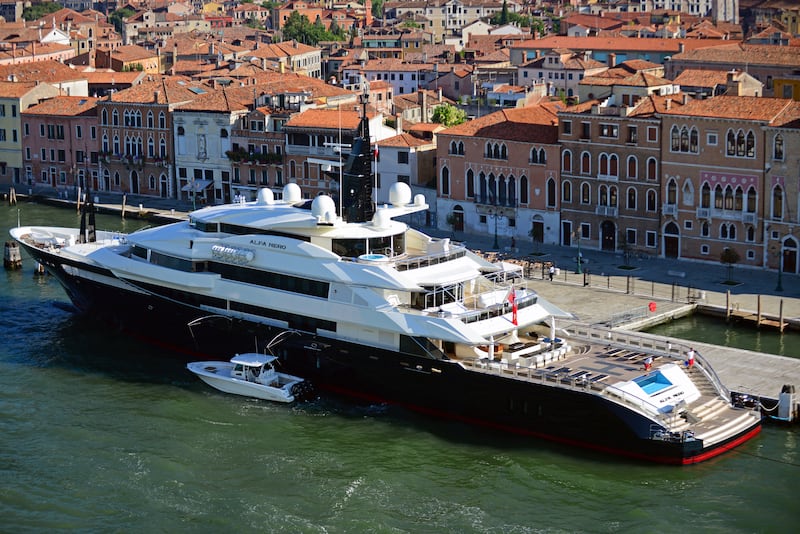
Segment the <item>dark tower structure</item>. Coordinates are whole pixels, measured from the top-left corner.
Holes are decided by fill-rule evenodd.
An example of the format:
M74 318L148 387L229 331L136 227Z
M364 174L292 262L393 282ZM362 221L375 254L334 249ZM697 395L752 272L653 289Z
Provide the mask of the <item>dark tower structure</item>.
M371 220L376 210L372 199L374 179L372 172L372 159L374 154L370 142L369 123L367 114L368 88L365 84L364 92L358 97L362 108L361 118L359 126L358 136L354 138L351 152L343 169L343 177L344 187L343 191L347 222L365 222Z

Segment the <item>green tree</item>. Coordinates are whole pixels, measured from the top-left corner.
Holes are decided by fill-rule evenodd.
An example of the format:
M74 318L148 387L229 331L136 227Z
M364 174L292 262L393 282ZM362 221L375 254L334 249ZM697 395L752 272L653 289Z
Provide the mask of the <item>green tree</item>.
M109 16L109 21L114 25L115 29L118 33L122 34L123 20L135 14L135 10L128 8L123 8L115 11Z
M374 17L381 18L383 17L383 10L384 0L372 0L371 7L372 14Z
M732 281L732 274L733 266L740 261L740 256L736 250L728 247L727 247L720 253L720 262L728 266L727 277L727 281L730 282Z
M456 107L450 104L443 104L435 108L431 118L432 122L441 124L447 127L453 126L464 123L466 120L466 112L462 109Z
M502 25L508 24L509 20L509 13L508 9L507 0L504 0L500 14L499 24Z
M23 11L22 18L27 21L36 20L50 13L53 13L63 8L61 4L54 2L42 2L24 8Z

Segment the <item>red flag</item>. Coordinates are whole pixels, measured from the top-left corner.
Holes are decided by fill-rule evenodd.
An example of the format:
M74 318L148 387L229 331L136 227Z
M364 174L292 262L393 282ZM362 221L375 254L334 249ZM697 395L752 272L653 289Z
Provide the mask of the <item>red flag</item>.
M508 296L509 301L512 305L512 323L516 326L518 325L517 312L518 309L515 297L515 291L513 287Z

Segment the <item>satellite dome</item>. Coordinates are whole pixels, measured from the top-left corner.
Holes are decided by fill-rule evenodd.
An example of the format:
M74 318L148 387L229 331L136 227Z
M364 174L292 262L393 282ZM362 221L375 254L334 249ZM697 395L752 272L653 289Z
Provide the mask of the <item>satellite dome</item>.
M283 198L284 202L290 203L294 203L302 201L302 196L300 187L295 183L287 183L283 188Z
M401 182L397 182L392 185L389 192L389 199L391 204L395 206L404 206L409 204L411 200L411 190L408 184Z
M272 190L267 188L262 188L258 191L256 204L261 205L270 205L274 203L274 194Z
M334 201L329 195L319 195L313 199L311 210L315 218L325 218L328 212L335 213L336 209Z

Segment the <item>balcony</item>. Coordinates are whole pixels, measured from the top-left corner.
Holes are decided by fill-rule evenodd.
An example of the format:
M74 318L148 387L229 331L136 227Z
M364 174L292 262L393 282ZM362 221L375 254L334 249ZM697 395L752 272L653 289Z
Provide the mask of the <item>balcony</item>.
M478 194L475 198L475 204L479 205L490 206L516 208L518 205L517 199L511 198L499 199L495 197L490 195L486 195Z
M677 205L675 204L664 204L662 207L662 211L664 215L667 215L675 217L677 216Z
M609 217L618 217L618 208L615 206L596 206L595 210L595 214L597 215Z
M710 209L708 208L697 208L696 214L696 218L699 219L709 219L711 218Z
M269 152L265 153L255 152L251 153L244 150L238 150L236 151L226 151L226 155L231 162L239 162L249 164L260 164L264 165L269 164L283 164L283 154Z

